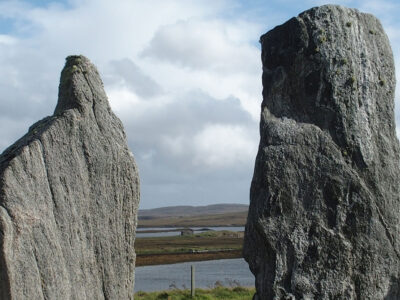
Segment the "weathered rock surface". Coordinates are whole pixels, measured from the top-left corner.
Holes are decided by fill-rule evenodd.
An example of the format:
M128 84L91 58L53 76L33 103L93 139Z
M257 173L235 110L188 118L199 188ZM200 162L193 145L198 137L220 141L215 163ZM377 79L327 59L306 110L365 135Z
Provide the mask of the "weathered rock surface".
M400 299L400 201L399 144L395 133L394 110L394 93L395 81L393 57L388 40L378 20L371 15L338 6L321 6L307 11L277 27L261 37L263 72L263 98L260 129L261 137L250 194L251 200L246 230L244 255L256 277L257 299L380 299L391 300Z
M139 200L139 178L133 156L127 147L124 130L120 120L112 113L97 70L84 56L70 56L62 72L59 90L59 100L53 116L45 118L32 126L27 134L6 150L0 157L0 299L133 299L134 269L135 258L134 245L137 209Z

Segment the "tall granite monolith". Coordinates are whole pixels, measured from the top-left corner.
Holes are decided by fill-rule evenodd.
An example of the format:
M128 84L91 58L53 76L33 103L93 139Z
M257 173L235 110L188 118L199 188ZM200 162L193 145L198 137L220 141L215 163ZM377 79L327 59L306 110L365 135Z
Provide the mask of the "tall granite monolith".
M135 254L134 244L139 196L139 177L132 153L128 149L122 124L111 110L98 72L88 59L82 56L72 56L67 58L66 64L62 72L59 88L59 99L53 116L48 117L31 126L28 133L0 155L0 299L133 299Z
M395 72L392 52L386 35L375 16L339 6L328 5L311 9L275 28L261 37L263 72L263 98L260 128L260 141L250 193L251 200L245 235L244 255L256 279L257 299L267 300L290 299L345 299L400 300L400 199L399 144L396 137L394 111Z

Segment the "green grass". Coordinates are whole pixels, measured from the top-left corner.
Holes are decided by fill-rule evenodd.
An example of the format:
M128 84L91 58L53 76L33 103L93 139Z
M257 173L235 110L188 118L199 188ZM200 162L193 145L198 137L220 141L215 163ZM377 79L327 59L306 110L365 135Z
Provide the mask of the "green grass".
M216 287L216 288L207 290L203 289L196 289L196 295L193 299L190 295L190 290L181 290L177 289L165 291L157 292L138 292L134 295L136 300L160 300L164 299L179 300L190 300L188 299L202 300L251 300L255 292L255 288L233 287L235 288L221 287Z
M149 219L138 219L138 227L203 227L226 226L243 226L246 224L247 216L247 211L240 212L228 213L209 215L192 216L182 217L157 217Z
M149 237L137 238L135 244L136 255L168 253L184 253L192 251L208 250L210 251L214 250L233 249L242 249L243 241L243 233L239 233L227 231L207 231L202 233L184 236L160 237Z
M235 233L235 232L230 231L226 230L218 231L209 230L211 231L206 231L201 233L195 234L191 237L197 238L212 237L220 238L218 237L229 237L233 235L234 237Z

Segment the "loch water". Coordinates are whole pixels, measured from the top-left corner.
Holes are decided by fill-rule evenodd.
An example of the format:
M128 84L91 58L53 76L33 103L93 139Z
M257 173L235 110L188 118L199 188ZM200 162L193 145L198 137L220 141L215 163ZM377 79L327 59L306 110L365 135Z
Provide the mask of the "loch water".
M153 230L163 230L176 229L174 228L160 227L156 228L146 227L141 227L143 228L138 228L136 232L136 237L157 237L172 236L176 236L181 235L181 231L161 232L147 233L143 233L140 231ZM238 226L236 227L190 227L194 232L195 233L200 233L205 232L210 230L213 231L222 231L224 230L237 232L246 230L244 226Z
M255 281L254 277L244 259L228 259L182 263L163 265L136 267L135 272L135 291L155 291L172 289L176 288L181 289L190 289L191 264L195 266L195 278L196 288L212 288L218 285L229 286L234 287L239 285L242 286L254 287Z

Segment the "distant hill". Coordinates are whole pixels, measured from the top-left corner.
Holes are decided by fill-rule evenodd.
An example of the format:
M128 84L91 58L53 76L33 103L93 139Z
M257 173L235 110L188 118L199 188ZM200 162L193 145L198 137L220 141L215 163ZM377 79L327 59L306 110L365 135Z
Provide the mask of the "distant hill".
M139 227L183 227L220 226L244 226L246 222L248 209L248 205L238 204L215 204L217 205L199 206L174 206L151 209L140 210L138 215L139 219L138 224Z
M166 217L182 217L197 216L210 215L232 213L248 211L248 205L242 204L214 204L216 205L198 206L174 206L162 207L153 209L149 209L139 210L138 216L139 220L144 219L148 219Z

